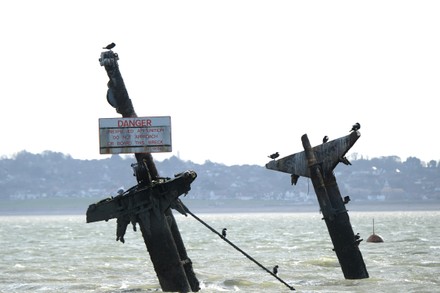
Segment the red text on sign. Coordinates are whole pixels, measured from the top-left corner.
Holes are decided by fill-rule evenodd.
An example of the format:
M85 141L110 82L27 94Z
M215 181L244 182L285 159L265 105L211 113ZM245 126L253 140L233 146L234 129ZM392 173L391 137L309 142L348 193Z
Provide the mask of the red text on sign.
M151 126L152 120L148 119L132 119L130 120L118 120L118 127L146 127Z

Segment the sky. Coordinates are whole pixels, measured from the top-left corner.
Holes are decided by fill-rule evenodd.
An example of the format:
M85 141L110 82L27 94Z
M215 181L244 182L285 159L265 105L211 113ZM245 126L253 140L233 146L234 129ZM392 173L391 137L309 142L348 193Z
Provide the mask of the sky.
M9 157L23 150L33 153L48 151L61 152L77 159L103 159L109 157L99 153L99 118L116 118L121 116L106 102L107 78L105 70L98 62L103 47L112 42L117 43L113 51L119 54L119 67L138 116L171 116L172 152L152 154L155 160L161 161L174 155L196 163L213 162L228 165L267 164L269 155L277 151L281 157L302 151L301 136L307 134L312 145L320 144L325 134L332 140L347 135L353 124L359 121L361 137L349 152L367 159L385 156L399 156L403 162L409 157L417 157L423 161L440 160L440 141L438 137L440 80L440 1L239 1L149 1L19 0L0 3L0 102L0 156Z

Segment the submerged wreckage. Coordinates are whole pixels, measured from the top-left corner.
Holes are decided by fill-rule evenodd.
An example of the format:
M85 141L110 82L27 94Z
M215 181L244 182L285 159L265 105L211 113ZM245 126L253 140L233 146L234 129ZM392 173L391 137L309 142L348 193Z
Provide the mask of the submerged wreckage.
M178 197L188 193L191 188L191 183L198 177L194 171L186 170L170 178L160 177L150 152L171 148L170 138L169 143L142 151L138 147L128 148L128 152L135 153L136 163L132 164L133 172L138 184L126 191L92 204L88 208L86 216L87 223L116 219L116 240L123 242L127 227L131 224L134 230L139 226L161 287L164 292L196 292L200 290L200 284L193 270L192 262L188 256L171 208L185 215L189 214L234 248L292 290L296 290L277 276L276 270L272 271L265 267L191 212ZM345 205L349 200L348 196L342 200L333 170L339 162L350 164L344 156L360 136L357 128L349 135L332 141L324 140L323 144L312 148L306 134L302 138L304 151L277 160L278 154L274 155L265 168L291 174L292 185L296 183L300 175L311 178L317 195L320 206L345 277L349 279L369 278L358 246L361 240L358 235L354 235ZM118 66L119 56L111 50L116 46L112 43L101 53L100 64L104 66L109 78L107 96L107 100L125 120L138 118L128 94ZM135 124L131 125L130 121L124 120L120 126L125 127L151 127L149 120L141 125ZM114 153L111 147L105 150L101 146L101 153ZM113 146L112 141L105 141L108 145Z
M359 244L362 240L358 234L354 234L345 205L351 200L348 196L342 198L339 189L333 170L339 162L350 165L350 163L345 156L349 149L353 146L360 136L359 130L360 126L357 122L349 135L330 141L324 139L322 144L312 147L306 134L301 137L304 151L277 160L273 160L266 164L267 169L283 172L291 174L291 183L295 185L300 176L311 178L312 183L326 224L337 256L344 275L346 279L357 279L368 278L369 276L359 248Z
M188 256L171 208L185 215L190 215L220 237L224 241L256 264L291 290L295 289L249 255L190 211L178 197L183 194L187 194L191 188L191 183L196 179L197 175L194 171L189 170L179 173L173 179L160 177L150 152L140 152L135 152L137 163L132 164L133 171L139 184L115 196L104 199L89 206L87 211L86 218L87 223L117 219L116 237L117 241L125 242L124 236L128 225L132 224L135 231L138 223L161 287L164 292L196 292L200 290L200 284L193 270L192 262ZM118 65L118 55L111 50L115 46L111 44L103 49L109 50L101 53L100 64L105 67L109 78L107 97L108 102L125 118L133 119L137 117L123 81ZM101 153L115 153L113 147L118 148L116 144L104 137L105 145L110 147L102 147L101 128L100 130L100 145ZM147 122L143 123L124 126L124 121L121 127L151 127L149 118ZM171 146L166 143L161 147L155 146L151 149L160 151ZM139 146L129 146L124 150L140 150ZM137 144L136 140L133 144Z
M191 261L188 256L176 222L170 207L185 214L185 207L178 197L189 192L191 183L196 179L197 175L194 171L188 170L175 175L175 178L164 178L160 177L150 152L145 153L135 153L137 163L132 164L133 171L139 184L114 197L107 198L90 205L87 211L86 219L87 223L117 219L116 240L123 242L127 226L131 223L135 231L138 223L162 290L166 292L196 292L200 290L199 282L193 270ZM105 67L109 79L107 97L108 102L125 118L137 117L123 81L117 62L119 58L117 54L112 51L113 46L106 46L107 51L101 53L100 64Z

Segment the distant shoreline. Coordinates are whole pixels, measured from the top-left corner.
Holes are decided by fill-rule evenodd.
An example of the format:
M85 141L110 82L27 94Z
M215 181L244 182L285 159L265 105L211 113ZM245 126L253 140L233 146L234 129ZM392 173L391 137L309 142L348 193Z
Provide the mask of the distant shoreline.
M257 213L261 212L276 213L276 212L283 213L320 212L318 203L310 203L300 204L296 202L284 201L242 201L238 206L236 201L230 201L226 200L203 203L203 201L187 201L183 200L184 204L193 212L206 213L250 213L254 212ZM411 202L390 202L386 203L382 202L358 202L354 201L346 205L348 212L363 212L386 211L440 211L440 201L428 202L421 202L417 201Z
M188 199L184 197L180 199L189 209L192 213L286 213L319 212L319 206L317 202L313 203L300 203L291 201L277 200L236 200L232 199L212 200L202 200ZM23 200L0 200L0 216L16 215L86 215L88 206L100 200L101 199L83 198L43 198L45 199ZM348 212L398 211L440 211L440 201L412 201L386 202L375 202L353 201L346 205Z

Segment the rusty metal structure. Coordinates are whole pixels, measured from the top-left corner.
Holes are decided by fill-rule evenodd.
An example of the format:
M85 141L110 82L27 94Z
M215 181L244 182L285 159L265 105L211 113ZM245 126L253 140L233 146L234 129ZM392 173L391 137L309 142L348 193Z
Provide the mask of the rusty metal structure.
M345 156L349 149L353 146L360 136L359 128L361 126L357 123L359 127L353 128L349 135L330 141L324 140L322 144L312 147L306 134L304 134L301 138L304 151L290 155L280 159L271 161L266 164L267 169L283 172L291 174L291 183L296 184L300 176L307 177L311 179L318 201L319 205L334 247L334 249L346 279L360 279L369 277L362 255L359 249L359 245L362 240L358 234L354 234L349 218L348 212L345 206L351 199L347 196L342 199L339 189L333 170L341 162L347 165L351 164Z
M189 214L234 248L292 290L296 290L227 239L206 223L189 211L179 198L183 194L187 194L191 188L191 183L198 177L194 171L188 170L177 174L172 178L160 177L151 153L135 153L136 163L132 164L133 171L137 184L126 191L89 205L86 216L87 223L116 219L116 241L125 242L124 236L129 225L136 231L139 226L161 287L164 292L196 292L200 290L199 282L193 270L192 262L188 256L171 208L185 215ZM345 205L349 202L348 196L342 200L333 170L339 162L350 164L345 155L360 136L359 125L350 134L332 141L325 139L321 145L312 147L306 134L301 137L304 151L277 160L278 154L272 156L273 160L266 164L266 168L291 174L291 182L295 185L300 176L311 178L321 210L333 243L335 251L341 265L345 278L350 279L369 278L359 247L360 237L354 234ZM107 96L108 103L125 118L137 117L123 80L118 64L119 57L117 53L113 52L114 44L110 44L101 54L100 65L104 67L109 78Z
M131 223L134 230L139 226L161 287L164 292L196 292L200 290L199 282L193 270L191 261L187 254L180 232L171 209L174 209L186 215L186 208L180 200L178 196L188 193L191 188L191 183L196 179L197 175L194 171L189 170L179 173L173 178L166 178L160 177L156 167L151 153L135 153L137 163L131 164L138 184L120 194L102 200L89 206L87 211L86 218L87 223L117 219L116 241L125 242L124 237L127 227ZM119 55L111 50L115 45L105 47L106 51L101 53L100 64L104 66L109 78L107 96L107 101L124 117L137 117L130 99L118 66Z

